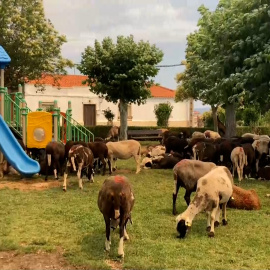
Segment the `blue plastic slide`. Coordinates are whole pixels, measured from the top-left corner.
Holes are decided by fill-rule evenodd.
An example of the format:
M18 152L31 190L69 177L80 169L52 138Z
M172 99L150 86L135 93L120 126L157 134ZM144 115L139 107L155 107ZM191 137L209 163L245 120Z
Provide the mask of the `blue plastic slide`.
M3 119L1 115L0 116L0 150L4 155L7 160L19 173L25 177L30 177L37 173L39 173L40 169L40 166L38 162L30 158L25 152L16 139L11 131L8 126Z

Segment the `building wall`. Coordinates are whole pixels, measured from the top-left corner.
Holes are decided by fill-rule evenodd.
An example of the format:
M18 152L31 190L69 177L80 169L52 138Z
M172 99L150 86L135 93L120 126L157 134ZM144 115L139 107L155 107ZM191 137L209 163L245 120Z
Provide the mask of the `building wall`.
M25 99L29 108L34 111L39 107L39 101L46 102L47 104L52 103L56 100L58 101L58 106L62 112L66 112L68 105L68 101L71 101L72 109L72 117L81 124L83 124L83 104L96 104L96 111L97 125L106 125L107 121L102 112L109 107L115 114L114 124L119 126L119 112L117 104L110 103L103 99L99 99L97 95L89 91L89 87L64 88L58 89L49 85L46 88L45 92L37 92L35 86L30 84L25 84ZM156 120L154 112L154 106L157 104L169 101L173 107L173 111L169 120L169 126L174 127L185 126L189 126L190 120L190 116L189 112L190 108L190 101L175 103L173 98L152 98L147 100L147 103L139 106L134 104L131 105L132 119L128 119L128 126L156 126Z

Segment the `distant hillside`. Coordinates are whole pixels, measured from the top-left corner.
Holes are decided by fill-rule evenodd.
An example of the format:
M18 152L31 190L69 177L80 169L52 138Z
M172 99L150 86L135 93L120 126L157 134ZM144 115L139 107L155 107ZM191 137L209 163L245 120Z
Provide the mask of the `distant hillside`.
M211 108L209 107L204 107L202 108L194 108L194 112L195 111L201 112L199 113L202 114L207 111L210 111Z

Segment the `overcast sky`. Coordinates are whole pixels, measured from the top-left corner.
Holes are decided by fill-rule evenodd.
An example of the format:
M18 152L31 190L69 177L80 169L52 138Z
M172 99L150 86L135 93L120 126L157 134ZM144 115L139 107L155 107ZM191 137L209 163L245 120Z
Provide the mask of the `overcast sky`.
M62 46L62 55L76 63L80 63L81 58L81 54L88 45L93 45L95 39L102 41L104 37L110 36L115 40L118 35L122 35L127 36L132 34L137 41L141 40L148 41L152 44L156 44L164 53L163 61L159 64L178 64L185 58L186 36L197 28L197 22L199 18L198 7L202 4L214 11L219 0L115 0L44 0L45 16L51 20L56 30L67 37L68 42ZM165 87L172 89L176 89L176 84L175 79L176 74L182 71L184 67L178 66L179 67L161 68L155 79L156 82ZM201 103L197 101L195 107L201 107ZM72 69L69 73L74 74ZM76 70L75 74L80 74Z

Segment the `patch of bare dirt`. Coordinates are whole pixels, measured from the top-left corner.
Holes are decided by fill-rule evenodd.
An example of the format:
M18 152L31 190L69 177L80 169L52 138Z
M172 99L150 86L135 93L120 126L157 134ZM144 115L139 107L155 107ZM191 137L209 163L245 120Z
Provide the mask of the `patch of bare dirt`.
M107 260L105 261L108 266L110 266L112 270L120 270L124 269L122 267L122 263L119 261L109 260Z
M39 190L43 190L55 187L59 187L61 186L61 182L56 180L52 181L46 181L45 183L44 179L40 178L26 179L16 180L18 179L14 180L7 178L5 179L0 181L0 189L6 188L15 189L23 191Z
M80 267L75 267L71 265L66 262L63 256L60 252L54 253L48 253L42 252L35 254L18 254L15 252L0 252L0 269L3 270L42 270L46 269L51 270L68 270L83 269L87 269Z

